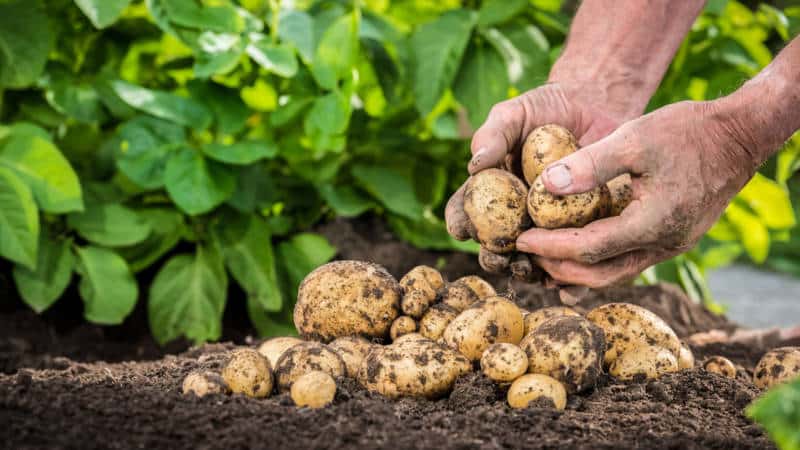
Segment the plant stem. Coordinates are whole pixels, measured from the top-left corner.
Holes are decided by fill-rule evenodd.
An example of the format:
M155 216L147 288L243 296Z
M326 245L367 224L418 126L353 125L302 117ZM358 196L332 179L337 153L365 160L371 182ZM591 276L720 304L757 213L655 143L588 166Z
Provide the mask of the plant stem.
M279 17L281 6L281 0L270 0L270 7L272 11L272 15L270 29L270 35L273 43L277 43L278 39L279 23Z

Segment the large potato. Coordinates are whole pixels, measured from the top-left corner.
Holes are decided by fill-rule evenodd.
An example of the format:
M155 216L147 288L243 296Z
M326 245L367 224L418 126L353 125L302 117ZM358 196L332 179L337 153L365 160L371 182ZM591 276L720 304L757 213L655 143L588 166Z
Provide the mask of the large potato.
M289 390L294 381L306 373L313 371L322 371L336 378L344 376L346 372L346 366L342 357L337 352L326 345L316 342L307 342L293 346L287 350L278 361L275 370L275 374L278 386L281 391Z
M398 341L386 346L378 346L366 356L360 371L359 379L366 389L383 395L390 398L397 398L406 396L432 398L440 397L450 391L457 377L471 371L471 364L464 356L443 345L412 333L404 336Z
M548 376L539 374L526 374L516 379L511 385L507 394L507 399L508 403L511 407L516 409L525 408L531 403L539 399L545 399L549 401L555 409L562 410L566 407L567 395L565 388L560 382Z
M491 296L495 296L496 292L493 286L483 279L475 275L470 275L459 278L454 283L462 283L469 287L477 296L479 300L481 300Z
M569 393L581 392L595 385L599 376L602 372L602 364L605 348L605 337L601 329L581 316L557 316L546 321L523 339L519 346L526 352L529 361L528 372L547 375L562 382Z
M561 306L554 306L550 307L547 307L535 310L529 313L524 316L524 327L525 329L524 334L526 336L532 332L540 325L546 321L554 317L565 316L577 316L581 315L572 308Z
M438 292L444 285L444 280L440 272L430 266L416 266L400 279L400 285L403 290L403 297L401 303L403 313L418 320L423 315L430 305L436 301Z
M680 354L681 342L668 324L655 314L642 307L627 303L609 303L598 307L588 312L586 318L604 330L607 346L604 360L605 364L611 364L619 355L641 346L657 346L667 349L677 358Z
M423 316L419 323L419 332L424 336L434 341L439 339L450 322L458 315L459 311L443 303L438 303L429 308L427 312Z
M579 147L576 138L570 131L560 125L548 124L536 128L528 135L523 145L521 158L524 178L530 186L536 178L540 176L546 167L574 152Z
M352 336L342 337L337 338L329 344L329 347L335 350L342 358L346 367L347 376L351 378L356 378L363 360L375 345L363 338Z
M754 384L761 388L768 388L800 377L800 347L780 347L767 352L758 363L754 370Z
M648 379L653 379L658 378L666 373L679 371L678 361L675 354L664 348L656 346L643 345L634 348L627 352L622 354L612 362L609 371L611 375L621 380L631 380L639 378Z
M521 311L514 303L502 297L494 296L477 303L460 313L456 318L452 320L443 333L444 342L449 346L464 355L472 361L478 361L486 349L492 344L502 342L516 344L522 339L524 328Z
M380 265L358 261L336 261L324 265L311 272L303 281L299 287L298 298L294 311L294 323L300 334L308 338L328 342L340 336L360 335L366 337L383 338L387 336L391 324L399 314L400 306L401 288L397 281Z
M459 282L454 282L446 285L441 294L441 303L449 306L461 312L480 300L478 296L467 284Z
M588 192L577 194L560 196L551 194L545 187L541 177L536 179L531 187L527 200L528 211L535 225L542 228L551 229L573 227L582 227L590 222L603 217L609 202L609 194L608 189L604 184Z
M526 205L527 188L521 180L509 172L498 169L487 169L472 176L465 185L464 198L464 210L474 228L477 241L488 250L495 253L506 253L514 250L517 237L530 227L530 220L527 214Z
M260 398L269 396L272 391L274 381L270 364L268 360L256 350L248 348L243 348L232 351L229 361L223 369L221 374L225 383L233 393L240 393L252 397Z
M507 343L498 343L490 345L480 358L480 363L481 369L486 376L491 379L498 382L510 382L523 375L528 370L528 358L524 351L516 345Z
M265 341L258 347L258 351L269 360L271 367L275 367L280 356L287 350L293 346L304 342L303 340L295 337L285 336L287 337L276 337Z

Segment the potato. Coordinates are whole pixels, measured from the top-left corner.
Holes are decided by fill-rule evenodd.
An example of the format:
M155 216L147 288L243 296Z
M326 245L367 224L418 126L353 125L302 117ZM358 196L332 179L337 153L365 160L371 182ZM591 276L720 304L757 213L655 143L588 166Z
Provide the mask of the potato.
M574 135L564 127L554 124L549 124L535 128L527 137L523 145L521 158L524 178L530 186L535 179L541 175L547 166L563 158L577 150L578 143Z
M413 332L415 333L410 333L403 335L399 337L391 343L393 344L397 343L398 344L405 342L418 341L426 341L431 339L424 336L419 333ZM379 345L374 347L380 347Z
M390 330L390 336L392 340L394 340L403 335L417 331L417 322L412 318L408 316L399 316L392 324Z
M604 185L597 187L591 191L583 193L563 196L551 194L545 187L541 177L535 180L528 194L527 203L528 212L535 225L542 228L551 229L573 227L581 227L595 220L603 217L605 207L608 203L608 188Z
M462 283L468 286L477 296L479 300L481 300L491 296L495 296L496 292L493 286L483 279L475 275L470 275L459 278L454 282L458 283Z
M258 351L269 360L271 367L275 367L280 356L287 350L293 346L305 342L304 340L294 337L287 336L285 337L276 337L265 341L258 347Z
M510 254L499 254L491 252L481 246L478 258L480 266L487 272L497 274L504 273L508 269L511 262Z
M486 376L495 381L500 382L510 382L523 375L528 370L528 358L524 351L516 345L507 343L498 343L490 345L483 354L480 360L481 369Z
M211 371L196 370L189 373L184 380L182 387L183 394L195 393L199 398L209 394L225 394L229 392L229 389L220 375Z
M767 352L761 359L756 366L754 370L754 384L761 388L768 388L795 379L800 376L800 347L780 347Z
M302 336L327 343L337 337L359 335L370 338L383 338L387 336L391 324L399 314L401 291L400 285L384 268L376 264L358 261L336 261L324 265L311 272L299 286L298 299L294 309L294 324Z
M680 342L673 330L657 315L642 307L627 303L609 303L598 307L588 312L586 318L600 327L604 331L607 345L604 361L607 365L612 363L620 354L625 353L640 346L657 346L665 348L677 358L680 352Z
M299 377L292 385L290 391L291 398L298 407L321 408L328 405L333 401L336 391L336 384L334 380L328 373L320 371L311 371Z
M577 316L581 315L571 308L562 306L555 306L551 307L547 307L535 310L524 316L524 335L526 336L536 329L540 325L551 318L561 316Z
M630 175L624 174L613 179L607 183L609 194L609 212L603 216L619 216L625 208L631 203L633 194L632 181Z
M681 370L694 369L695 360L694 356L690 348L685 342L681 342L679 353L677 358L680 371Z
M500 169L490 168L482 171L472 176L465 184L464 199L464 210L474 228L477 241L488 250L495 253L507 253L515 250L515 243L518 236L530 227L530 219L527 214L526 207L527 188L521 180L509 172Z
M455 282L447 284L442 292L441 301L442 303L451 307L460 312L466 309L475 303L479 301L479 297L466 283Z
M457 316L459 312L447 304L440 303L431 306L423 316L419 323L419 330L420 334L434 341L440 338L448 324Z
M412 333L401 337L401 339L387 346L379 346L369 353L363 362L359 376L359 380L365 388L390 398L411 397L437 398L450 391L457 377L472 370L471 364L464 356L443 345Z
M336 378L344 376L346 372L346 366L342 357L337 352L326 345L316 342L306 342L294 346L285 352L276 365L275 372L278 386L281 391L289 390L294 382L303 374L313 371L322 371Z
M581 392L595 385L599 376L602 372L602 363L605 350L605 338L602 330L581 316L557 316L546 321L523 339L520 345L527 355L529 363L528 372L547 375L563 383L568 393Z
M339 354L344 362L348 378L353 378L357 377L361 364L369 351L376 345L360 337L349 336L351 337L340 337L331 342L328 346Z
M634 348L618 356L612 363L609 369L609 373L613 376L621 380L630 380L638 378L653 379L657 378L666 373L679 371L676 355L665 348L656 346L643 345Z
M554 408L558 410L563 410L566 406L567 394L563 385L558 381L548 376L539 374L526 374L516 379L511 385L507 394L507 400L509 405L513 408L518 409L525 408L532 402L541 398L549 400Z
M521 340L524 329L521 312L515 304L502 297L494 296L475 304L462 312L450 322L443 334L444 343L464 355L472 361L478 361L486 349L492 344L502 342L517 344Z
M444 285L444 280L441 274L434 268L427 266L417 266L407 273L400 281L400 285L403 290L403 297L401 303L403 313L416 319L420 318L428 308L432 304L437 300L437 293Z
M240 393L252 397L261 398L269 396L273 387L273 376L269 360L257 351L249 348L242 348L232 351L229 361L222 371L222 377L224 381L233 393Z
M721 356L714 356L707 358L703 365L705 371L718 374L730 378L735 379L737 374L736 368L732 362L726 358Z

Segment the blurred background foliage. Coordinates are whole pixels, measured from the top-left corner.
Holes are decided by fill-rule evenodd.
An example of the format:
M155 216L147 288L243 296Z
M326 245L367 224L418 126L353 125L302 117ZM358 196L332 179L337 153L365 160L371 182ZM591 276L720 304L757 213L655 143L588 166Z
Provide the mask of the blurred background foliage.
M292 333L290 314L299 281L312 269L334 257L337 249L311 229L318 222L368 213L382 215L399 238L426 249L476 251L475 243L454 242L446 233L441 217L445 201L465 177L469 137L495 103L542 84L562 47L576 3L557 0L371 0L355 1L269 0L0 0L0 256L13 263L13 278L24 301L39 313L53 305L72 281L77 281L87 320L99 324L120 324L139 301L146 301L152 332L161 344L182 336L197 342L219 338L229 283L238 283L247 294L249 315L262 335ZM704 272L743 259L800 276L800 232L795 230L800 184L794 175L800 165L800 138L796 137L754 177L697 249L643 273L641 282L679 282L694 299L710 302ZM705 100L729 93L771 61L774 54L800 30L800 7L784 4L711 0L680 49L649 109L684 99ZM137 274L146 269L156 274L151 283L137 283Z

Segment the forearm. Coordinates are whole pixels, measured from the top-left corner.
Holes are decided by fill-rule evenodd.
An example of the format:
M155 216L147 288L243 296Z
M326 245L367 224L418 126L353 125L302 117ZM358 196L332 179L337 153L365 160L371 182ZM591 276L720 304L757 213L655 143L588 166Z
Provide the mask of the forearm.
M641 114L658 86L680 44L704 5L705 0L584 0L572 24L565 49L551 71L549 81L582 84L587 88L592 87L602 98L597 99L608 113L622 120L633 119Z

